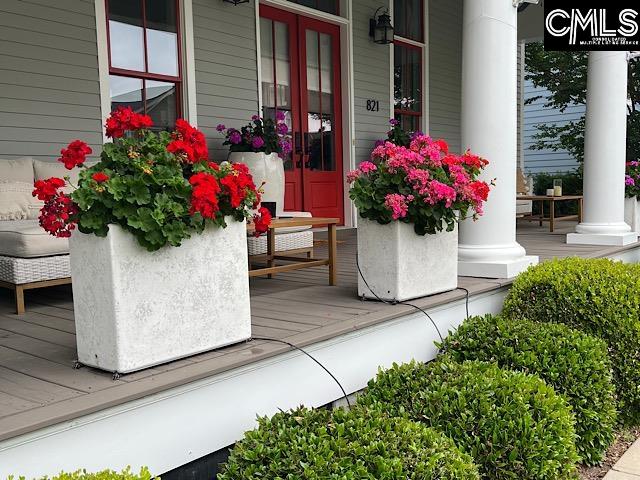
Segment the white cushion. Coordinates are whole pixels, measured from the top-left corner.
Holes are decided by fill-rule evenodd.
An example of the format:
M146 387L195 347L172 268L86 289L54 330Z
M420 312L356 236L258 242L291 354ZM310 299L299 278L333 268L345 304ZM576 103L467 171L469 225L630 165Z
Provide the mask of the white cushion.
M12 160L0 159L0 181L12 181L29 183L33 183L34 178L33 169L33 159L30 157L23 157Z
M61 254L68 254L68 239L64 238L57 238L52 236L43 230L39 225L37 220L15 220L13 221L0 221L0 255L28 258Z
M32 196L33 187L33 183L0 180L0 221L27 219L32 219L37 218L40 208L45 204Z

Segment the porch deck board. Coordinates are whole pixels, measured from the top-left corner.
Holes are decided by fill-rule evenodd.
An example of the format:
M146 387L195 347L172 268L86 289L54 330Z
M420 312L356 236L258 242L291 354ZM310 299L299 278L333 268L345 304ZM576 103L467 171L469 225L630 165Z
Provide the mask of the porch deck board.
M0 294L0 441L204 378L291 350L289 346L273 341L253 340L126 375L115 381L110 374L86 367L75 370L71 367L76 355L71 291L68 285L26 292L27 314L15 316L10 296ZM355 260L356 238L354 231L344 230L339 232L338 259L338 286L329 287L327 267L317 267L278 274L272 279L258 277L250 280L253 336L285 340L300 346L305 346L412 313L413 308L403 305L392 306L376 302L363 302L356 297L357 269ZM573 255L588 257L606 256L627 248L566 245L564 235L575 227L572 222L565 222L553 233L535 223L521 222L518 228L518 239L530 254L538 255L543 259ZM494 290L511 282L507 280L460 277L459 283L473 295ZM466 293L460 289L414 301L420 308L430 308L465 298ZM316 256L326 256L326 243L319 237L316 243Z

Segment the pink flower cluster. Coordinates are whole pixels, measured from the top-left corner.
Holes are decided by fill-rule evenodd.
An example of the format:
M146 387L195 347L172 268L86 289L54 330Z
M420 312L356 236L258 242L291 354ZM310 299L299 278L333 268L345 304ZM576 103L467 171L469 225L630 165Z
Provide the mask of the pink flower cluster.
M388 194L385 198L385 206L392 211L392 218L395 220L406 217L408 210L408 202L413 201L415 197L412 195L392 194Z
M358 168L347 173L347 183L351 184L362 174L367 174L376 170L377 170L377 166L373 163L369 161L365 161L360 164Z

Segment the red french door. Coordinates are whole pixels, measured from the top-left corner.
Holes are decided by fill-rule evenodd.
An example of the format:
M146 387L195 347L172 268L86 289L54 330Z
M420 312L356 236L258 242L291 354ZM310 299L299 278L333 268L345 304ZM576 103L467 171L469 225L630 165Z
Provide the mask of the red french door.
M292 133L293 151L285 159L285 210L308 211L315 216L328 216L343 219L342 131L341 119L340 62L339 27L320 21L271 7L260 5L261 25L261 60L263 116L274 117L278 111L282 112Z

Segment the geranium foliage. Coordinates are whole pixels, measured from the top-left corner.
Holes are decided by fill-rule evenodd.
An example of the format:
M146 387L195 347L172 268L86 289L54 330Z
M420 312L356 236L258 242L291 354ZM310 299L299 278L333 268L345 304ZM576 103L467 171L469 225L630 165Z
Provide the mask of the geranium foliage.
M414 224L414 230L418 235L433 234L443 230L452 231L457 221L468 216L471 208L474 219L482 213L483 202L487 200L490 188L489 184L477 178L489 162L468 151L462 155L456 155L449 152L448 146L444 140L434 140L424 134L416 133L407 148L388 141L377 145L371 154L371 161L362 162L357 170L349 172L346 179L351 185L350 196L362 217L385 225L395 220Z
M39 217L42 227L55 236L68 237L76 227L83 233L106 237L110 224L116 224L131 232L142 246L152 252L166 245L178 246L193 233L201 233L207 225L225 228L228 217L240 222L252 216L252 209L259 205L260 195L247 168L244 164L214 163L208 161L208 153L204 135L184 120L177 120L175 131L155 133L147 128L151 126L151 118L137 114L129 108L119 108L106 122L107 132L115 141L104 144L99 163L89 168L85 166L86 155L92 151L84 142L74 141L63 151L60 160L69 169L80 167L79 183L70 195L60 191L66 184L62 179L53 178L35 183L34 195L46 202ZM262 233L270 221L261 212L254 217L257 234Z

